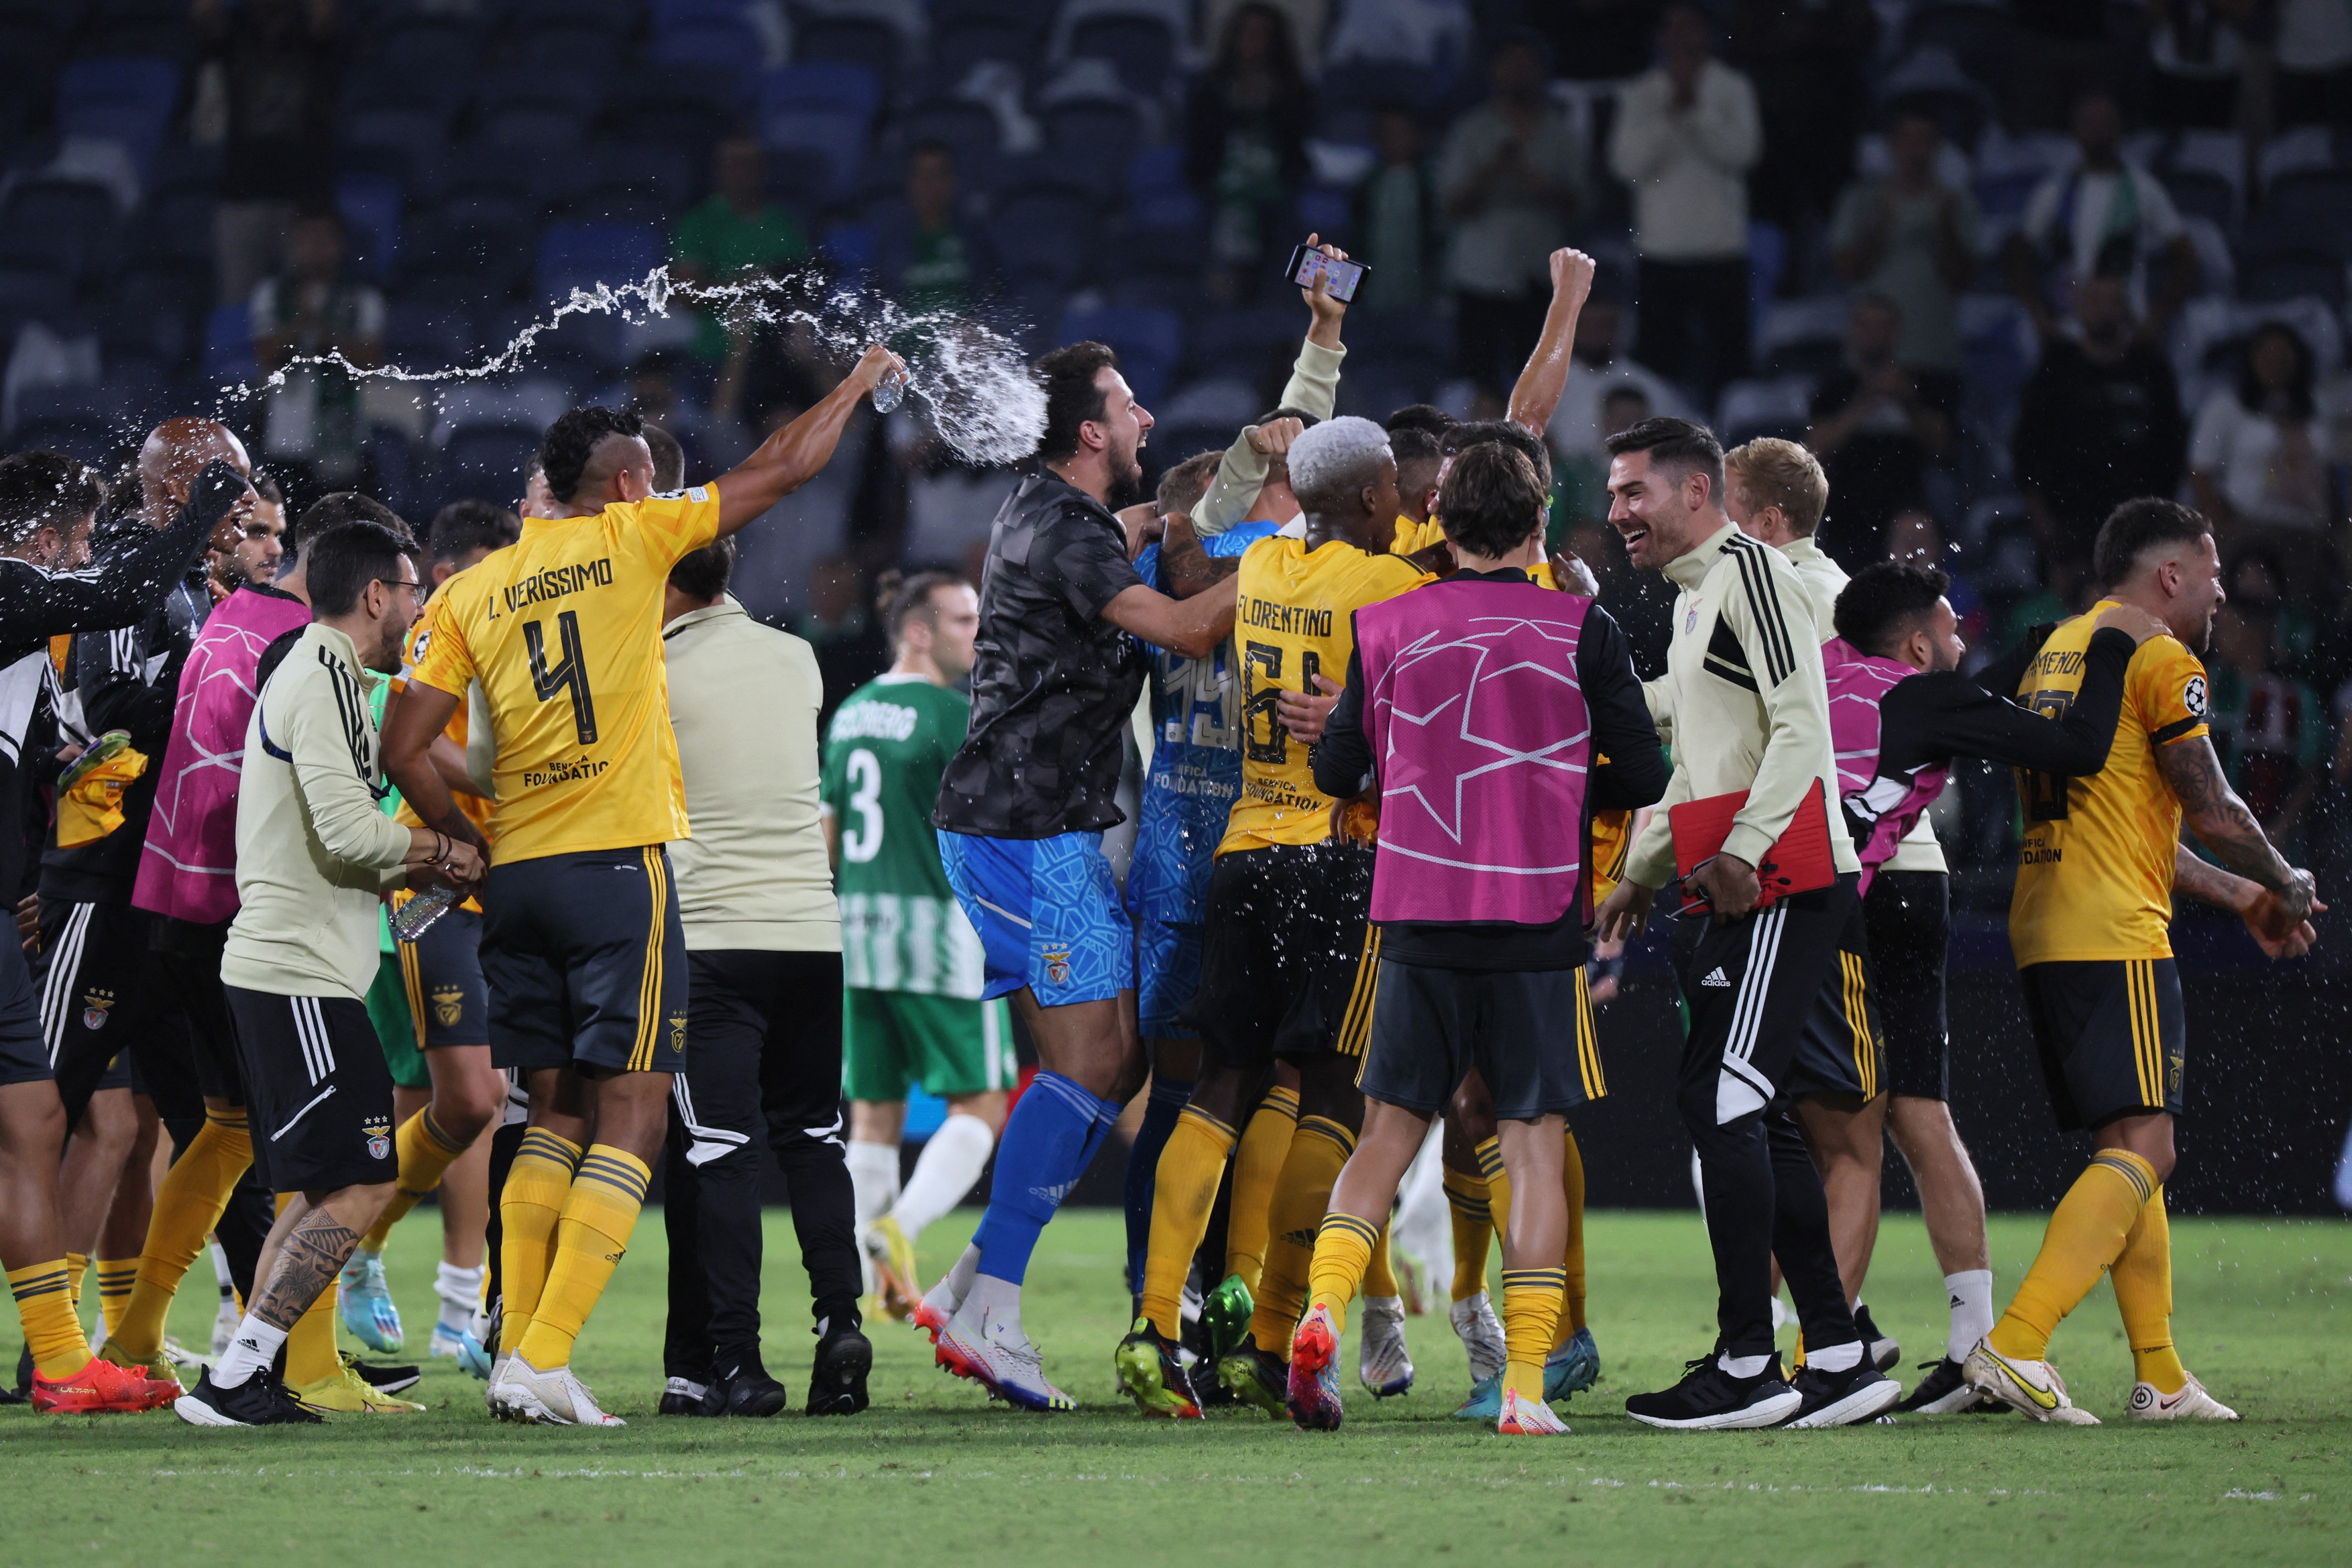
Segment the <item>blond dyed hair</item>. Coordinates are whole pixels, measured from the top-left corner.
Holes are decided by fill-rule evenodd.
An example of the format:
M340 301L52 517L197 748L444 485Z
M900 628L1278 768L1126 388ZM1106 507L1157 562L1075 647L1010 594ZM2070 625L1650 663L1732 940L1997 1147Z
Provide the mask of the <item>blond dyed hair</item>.
M1757 437L1726 453L1724 460L1727 480L1740 489L1754 510L1775 505L1781 510L1791 531L1800 536L1812 536L1824 517L1831 487L1819 459L1804 446L1779 437Z

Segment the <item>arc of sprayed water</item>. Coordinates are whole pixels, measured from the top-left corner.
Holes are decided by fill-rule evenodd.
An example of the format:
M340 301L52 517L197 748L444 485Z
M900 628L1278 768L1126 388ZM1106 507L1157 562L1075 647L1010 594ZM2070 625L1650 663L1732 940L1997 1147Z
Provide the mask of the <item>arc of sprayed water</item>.
M807 296L808 279L761 278L698 284L675 279L662 265L636 282L575 287L545 314L524 324L503 348L478 363L423 371L398 364L362 367L337 350L296 356L255 385L240 383L220 388L224 397L243 401L286 384L289 373L304 368L334 368L358 380L423 385L488 381L520 369L543 336L572 316L615 315L630 322L667 315L674 302L745 314L759 324L804 324L830 352L851 356L874 341L900 345L910 373L908 391L926 403L941 438L966 462L987 468L1011 462L1033 453L1045 425L1044 397L1016 342L982 321L950 310L912 311L867 286L836 289L824 295L820 310L782 302L782 295Z

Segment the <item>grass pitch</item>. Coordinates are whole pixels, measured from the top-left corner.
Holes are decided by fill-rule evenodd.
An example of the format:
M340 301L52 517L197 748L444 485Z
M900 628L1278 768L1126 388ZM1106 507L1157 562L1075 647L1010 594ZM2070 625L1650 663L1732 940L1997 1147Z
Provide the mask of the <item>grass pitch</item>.
M1114 1395L1109 1352L1124 1325L1116 1214L1066 1215L1046 1233L1031 1275L1025 1315L1055 1375L1087 1408L1060 1418L1013 1414L932 1368L920 1335L877 1322L873 1410L856 1419L719 1423L656 1418L664 1252L660 1217L649 1214L580 1349L582 1374L632 1425L619 1431L509 1428L487 1417L477 1383L439 1361L416 1392L428 1414L248 1434L192 1429L169 1416L59 1419L0 1410L0 1531L13 1561L300 1558L316 1562L604 1564L1376 1562L1541 1558L1591 1564L2318 1563L2352 1562L2352 1232L2344 1223L2176 1219L2177 1330L2186 1363L2248 1418L2242 1426L2144 1426L2122 1417L2130 1359L2105 1286L2062 1331L2054 1350L2079 1402L2109 1422L2095 1431L2032 1426L2013 1416L1948 1417L1822 1433L1677 1435L1641 1428L1621 1414L1624 1394L1667 1383L1712 1337L1707 1255L1696 1215L1610 1213L1591 1219L1592 1318L1605 1363L1602 1384L1569 1405L1570 1438L1507 1441L1447 1418L1467 1381L1461 1350L1439 1315L1409 1321L1419 1381L1411 1395L1377 1405L1350 1384L1347 1430L1311 1437L1230 1408L1198 1426L1143 1422ZM1889 1215L1869 1300L1912 1361L1937 1352L1945 1315L1938 1279L1916 1217ZM788 1223L771 1216L769 1369L805 1391L804 1292ZM396 1233L390 1270L415 1345L429 1328L437 1228L428 1210ZM2032 1255L2040 1220L1995 1219L1998 1292L2005 1297ZM184 1343L206 1342L214 1295L202 1262L172 1326ZM963 1212L925 1236L926 1271L945 1267L977 1214Z

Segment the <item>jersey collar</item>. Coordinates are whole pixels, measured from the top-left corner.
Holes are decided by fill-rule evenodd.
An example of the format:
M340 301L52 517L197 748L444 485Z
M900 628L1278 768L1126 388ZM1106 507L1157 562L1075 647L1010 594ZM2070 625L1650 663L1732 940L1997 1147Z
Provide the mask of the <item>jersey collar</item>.
M1727 522L1690 551L1665 565L1664 574L1680 589L1686 591L1696 590L1727 546L1730 540L1740 535L1736 526Z

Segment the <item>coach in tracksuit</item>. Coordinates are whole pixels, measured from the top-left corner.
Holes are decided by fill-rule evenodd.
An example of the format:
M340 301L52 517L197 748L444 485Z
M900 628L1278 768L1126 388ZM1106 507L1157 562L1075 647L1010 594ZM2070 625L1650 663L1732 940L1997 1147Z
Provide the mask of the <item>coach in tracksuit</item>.
M680 559L669 576L663 636L671 708L693 837L672 845L689 969L688 1033L694 1049L673 1086L666 1173L666 1225L671 1250L663 1414L773 1415L789 1401L785 1388L764 1371L760 1350L761 1247L758 1140L762 1131L786 1180L818 1333L806 1409L811 1414L853 1414L865 1408L872 1347L859 1331L862 1280L842 1103L842 965L839 919L819 810L821 674L806 642L756 622L725 592L734 549L725 539Z
M1746 793L1724 845L1685 880L1692 909L1675 921L1675 964L1689 1014L1678 1105L1698 1155L1719 1293L1717 1343L1675 1388L1628 1399L1628 1414L1650 1425L1685 1429L1842 1424L1871 1417L1900 1396L1900 1388L1867 1363L1836 1267L1821 1178L1788 1111L1788 1091L1814 1000L1835 968L1864 952L1854 847L1843 832L1828 833L1835 875L1830 886L1785 897L1760 911L1757 867L1803 809L1828 815L1839 795L1820 640L1806 595L1787 558L1743 535L1724 513L1722 449L1708 429L1663 416L1641 422L1610 439L1612 519L1637 567L1663 571L1679 589L1666 676L1675 723L1675 770L1661 808L1631 849L1624 879L1598 912L1602 938L1637 934L1656 894L1676 873L1671 808L1679 803ZM1771 1334L1769 1268L1776 1256L1799 1307L1808 1360L1793 1388L1783 1380Z

